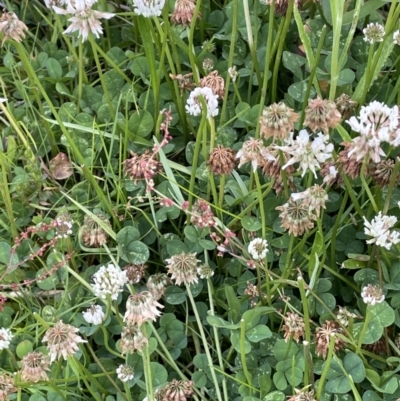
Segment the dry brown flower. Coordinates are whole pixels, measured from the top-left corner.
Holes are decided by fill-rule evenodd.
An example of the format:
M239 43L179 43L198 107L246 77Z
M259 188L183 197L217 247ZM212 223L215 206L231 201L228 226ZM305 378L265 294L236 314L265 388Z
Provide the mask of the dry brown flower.
M25 36L24 31L28 31L28 28L23 22L19 20L18 16L13 12L6 12L1 15L0 20L0 30L4 35L2 42L2 46L4 45L5 41L11 38L12 39L19 43Z
M157 273L155 274L150 276L146 282L146 286L149 291L152 295L154 299L158 300L163 296L167 286L169 280L168 276L164 273Z
M341 144L346 148L339 152L337 160L337 166L341 167L344 174L348 176L353 179L357 178L360 174L361 169L363 160L357 161L357 155L353 153L349 158L348 154L352 148L352 142L345 142Z
M73 173L73 169L72 164L69 160L67 154L60 152L55 157L50 160L49 165L49 170L53 178L57 180L61 180L69 178Z
M196 5L196 0L176 0L175 4L174 11L171 17L171 20L174 24L179 25L186 27L191 25ZM198 13L198 19L201 19L201 15L202 14Z
M216 223L212 210L209 204L203 199L197 199L194 203L191 212L190 220L193 225L202 228L206 228L215 227Z
M37 383L41 380L48 381L49 379L46 372L49 370L49 361L47 356L41 352L31 352L24 356L21 362L22 366L21 371L21 380L26 381Z
M318 97L315 99L309 99L308 106L305 111L306 117L304 123L305 126L307 126L314 132L321 130L325 133L328 133L330 128L335 128L339 123L341 119L341 113L337 110L336 105L333 101L328 100L324 100Z
M194 383L192 381L188 381L178 380L174 379L163 388L160 391L158 396L160 401L186 401L188 397L191 397L193 393L193 389L192 388Z
M300 337L304 338L305 330L305 323L303 317L295 313L291 312L287 312L285 317L283 317L284 321L284 325L283 325L281 330L285 332L284 337L287 342L289 338L293 338L298 344Z
M145 336L143 331L138 325L134 324L127 324L123 329L121 335L120 345L122 353L123 354L129 353L132 354L136 351L141 352L144 346L147 346L148 340Z
M84 219L84 223L82 227L81 234L81 238L84 245L88 247L97 248L101 246L107 242L108 235L106 231L93 219L90 216L86 215ZM100 219L106 226L111 228L111 225L108 219L102 213L97 213L96 217Z
M209 159L207 162L211 172L216 175L221 175L223 174L230 175L235 166L236 162L236 152L229 148L223 147L222 145L219 145L210 152Z
M332 160L326 162L321 165L320 174L324 179L323 182L327 184L327 185L331 187L334 186L340 186L343 182L343 181L340 175L337 171L336 167L336 163Z
M6 374L4 372L0 374L0 401L4 401L8 400L8 396L12 393L16 392L18 390L17 389L14 384L14 378L10 375Z
M341 114L343 119L348 119L351 115L358 104L355 100L354 102L349 95L343 93L342 95L335 99L335 103L338 110Z
M170 259L166 259L167 264L168 274L171 274L171 279L174 280L176 285L184 284L185 285L193 284L198 282L198 275L197 271L199 260L196 259L196 253L186 253L182 252L181 254L172 255Z
M130 295L127 301L126 306L126 312L123 320L127 322L132 325L136 325L141 326L145 322L149 320L155 321L161 315L161 311L156 308L163 308L165 307L157 302L157 301L149 291L142 291L142 292Z
M389 184L392 176L393 170L395 165L395 161L391 159L386 159L388 160L383 160L378 163L375 163L368 166L368 172L375 184L379 187L383 187ZM395 182L396 187L400 180L400 175L398 172Z
M190 90L191 90L193 86L195 86L196 85L192 82L191 78L193 75L193 73L189 73L184 75L180 74L176 75L170 73L169 75L172 80L174 80L178 81L178 86L180 89L181 95L183 94L185 89Z
M294 389L296 394L289 397L287 401L316 401L316 399L314 395L314 390L308 391L307 391L304 389L300 390L296 389Z
M317 328L315 332L314 339L317 345L315 350L317 355L323 357L323 359L326 359L329 348L330 341L332 336L334 336L334 352L337 352L344 347L345 343L338 334L342 334L342 330L337 322L328 320L326 320L322 326Z
M282 102L278 103L274 103L267 107L265 107L260 118L260 133L267 139L271 137L276 138L284 139L288 137L289 133L294 130L294 123L298 121L299 115L292 109Z
M218 75L218 71L214 70L200 80L200 87L208 87L212 90L213 94L218 96L221 98L225 97L224 96L224 89L225 83L224 79L220 76Z
M148 266L147 264L129 264L124 267L124 271L126 272L126 275L130 284L135 284L139 282L144 276L146 270Z
M159 161L155 159L153 154L147 149L141 156L132 151L130 151L131 158L124 161L125 165L125 172L136 184L139 179L152 179L154 176L162 171L162 165Z

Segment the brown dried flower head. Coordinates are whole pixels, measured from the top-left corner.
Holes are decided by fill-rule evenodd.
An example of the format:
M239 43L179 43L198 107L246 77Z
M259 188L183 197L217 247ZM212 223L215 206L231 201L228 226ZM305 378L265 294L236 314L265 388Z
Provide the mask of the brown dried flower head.
M289 134L294 128L294 123L298 121L299 115L296 113L284 103L280 102L281 103L274 103L267 107L265 107L260 118L260 131L262 135L266 138L274 137L274 139L278 138L283 139L287 138Z
M78 343L82 343L87 342L76 334L79 330L71 325L63 323L60 319L54 326L47 330L41 342L47 342L47 348L49 349L50 357L51 362L62 357L66 360L70 356L72 356L79 350Z
M144 276L146 270L148 266L147 264L129 264L124 267L124 271L126 272L126 275L130 284L135 284L139 282Z
M215 227L216 223L212 210L209 204L203 199L199 199L194 202L191 212L190 220L193 225L202 228L206 228Z
M55 157L50 160L49 165L49 170L53 178L57 180L61 180L69 178L73 173L73 168L72 164L65 153L59 152Z
M314 390L308 391L307 391L304 389L300 390L296 389L294 389L296 394L289 397L287 401L317 401L314 395Z
M121 335L120 345L122 353L123 354L129 353L132 354L136 351L141 352L144 346L147 346L148 340L145 336L143 331L138 325L134 324L128 324L123 328Z
M146 286L149 291L156 300L158 300L163 296L169 281L169 280L168 276L164 273L157 273L155 274L150 276L147 281Z
M343 119L347 119L350 117L354 110L358 105L357 101L353 101L349 95L343 93L342 95L335 99L335 103L338 110L341 114Z
M303 317L295 313L291 312L287 312L283 319L284 319L284 324L281 330L285 332L284 336L286 343L289 338L293 338L298 344L300 337L304 338L305 330L305 323Z
M368 166L368 172L376 186L381 188L389 184L392 176L393 171L395 164L394 160L390 159L386 159L388 160L383 160L378 163L373 164ZM398 173L395 180L395 187L400 181L400 174Z
M196 259L196 253L186 253L182 252L181 254L174 255L170 258L166 260L167 264L168 274L171 274L171 279L174 280L176 285L184 284L185 285L193 284L198 282L198 275L197 271L199 260Z
M126 306L126 312L124 316L124 322L128 322L129 324L141 326L145 322L149 320L157 321L155 320L161 315L161 311L156 308L164 308L164 306L158 303L151 293L147 291L142 291L142 292L135 294L130 295L127 301Z
M204 59L202 63L203 68L206 72L211 71L214 67L214 60L211 58L208 57Z
M19 20L18 16L13 12L6 12L1 15L0 20L0 30L4 35L2 42L2 46L4 45L5 41L11 38L12 39L19 43L25 36L24 31L28 31L28 28L23 22Z
M211 172L216 175L221 175L225 174L230 175L235 166L236 162L236 152L230 148L223 147L222 145L219 145L211 151L207 163L209 167Z
M191 25L196 5L196 0L176 0L175 4L174 11L171 17L171 20L174 24L179 25L186 27ZM202 14L198 13L198 19L201 19L201 15Z
M318 97L315 99L309 99L308 106L305 111L306 116L305 120L304 125L307 126L314 132L321 130L325 133L328 133L330 128L335 128L339 123L341 119L341 113L337 110L336 105L333 101L328 100L324 100Z
M200 81L200 87L209 87L215 95L219 96L221 98L225 97L224 96L224 90L225 82L223 78L218 75L218 71L216 70L211 72L207 75L208 76L202 78Z
M184 75L180 74L176 75L172 74L168 74L172 80L174 80L178 81L178 86L180 89L181 95L183 94L185 89L190 90L191 90L193 86L195 86L196 85L192 82L191 78L193 75L193 73L189 73Z
M160 401L186 401L189 396L190 398L193 394L193 390L192 388L194 383L192 381L188 381L178 380L174 379L163 388L160 391L158 396Z
M330 341L332 336L334 336L334 352L337 352L344 347L345 343L339 336L338 334L342 334L342 330L337 322L328 320L327 319L322 326L317 328L315 332L314 339L317 345L315 350L317 355L323 357L323 359L326 359L329 348Z
M81 234L81 238L84 245L88 247L94 248L98 248L107 243L108 233L94 220L90 216L86 215L84 219L84 223L82 227ZM104 225L111 228L111 225L107 217L100 213L96 213L96 217L101 220Z
M357 155L353 152L349 158L349 153L352 149L352 142L345 142L341 144L344 146L344 150L340 151L338 155L337 162L337 166L342 168L343 173L353 179L357 178L360 174L361 169L363 160L362 159L357 161Z
M21 362L22 366L21 371L21 378L23 381L27 381L36 383L40 381L48 381L49 379L46 372L49 370L49 361L47 356L41 352L31 352L24 356Z
M281 212L279 215L281 219L281 226L287 230L296 237L301 235L305 232L307 232L314 227L314 221L316 220L316 216L310 209L302 200L294 200L293 198L289 198L288 202L281 206L276 207L276 210L280 210Z
M125 172L134 182L136 184L138 180L143 179L151 180L154 176L162 171L162 164L158 160L154 159L154 155L147 149L141 156L132 151L130 151L131 158L126 160L125 161Z
M340 186L343 182L339 173L336 168L336 163L332 160L326 162L321 165L320 174L323 178L323 182L329 186L331 187L334 186Z
M0 374L0 401L4 401L8 400L8 396L12 393L16 392L18 390L17 389L14 384L14 378L11 376L3 372L3 373Z

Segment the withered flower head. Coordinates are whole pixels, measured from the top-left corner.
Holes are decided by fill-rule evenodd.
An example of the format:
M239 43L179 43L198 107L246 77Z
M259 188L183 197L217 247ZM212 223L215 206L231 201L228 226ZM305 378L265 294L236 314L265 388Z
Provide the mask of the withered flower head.
M27 381L36 383L41 380L48 381L49 379L46 372L49 370L49 361L47 356L41 352L31 352L26 355L22 358L21 378L23 381Z
M280 102L281 103L274 103L267 107L265 107L260 118L260 131L262 135L266 138L273 137L274 139L278 138L285 139L294 128L294 123L298 121L299 115L296 113L284 103Z
M151 180L154 176L162 171L162 164L154 158L154 155L147 149L142 155L138 155L132 151L130 151L131 158L124 161L125 165L125 172L134 182L136 184L138 180L143 179Z
M345 343L337 334L342 334L342 330L337 322L326 320L322 326L316 329L314 339L317 345L315 350L317 355L323 357L323 359L326 359L329 348L330 341L332 336L334 336L334 352L338 352L342 348L344 347Z
M164 308L164 306L157 302L157 301L150 292L146 291L142 291L142 292L135 294L130 295L127 301L126 306L126 312L124 316L124 322L128 322L130 324L136 324L140 326L145 322L149 320L155 321L161 315L161 311L156 308Z
M176 0L175 5L174 11L171 17L171 20L174 24L179 25L186 27L191 25L193 16L195 11L196 4L196 0ZM198 18L201 19L201 14L198 12Z
M218 175L227 174L225 175L230 175L235 166L236 162L236 152L230 148L226 148L221 145L219 145L211 151L209 157L207 164L210 168L210 170L213 174Z
M338 110L341 114L343 118L344 119L348 119L351 115L354 110L358 105L357 101L353 101L349 95L343 93L342 95L335 99L335 103Z
M314 395L314 390L308 391L307 391L304 389L300 390L296 389L294 389L296 394L291 396L289 396L287 401L317 401Z
M336 105L333 101L328 100L324 100L318 97L315 99L310 99L307 107L305 111L306 116L305 120L304 125L307 126L314 132L321 130L325 133L329 133L329 128L335 128L339 123L341 119L341 113L337 110Z
M159 399L162 401L185 401L194 394L192 388L194 383L192 381L188 381L178 380L174 379L163 388L160 390Z
M49 162L49 170L53 178L57 180L63 180L69 178L73 173L73 168L72 164L65 153L60 152L53 158Z
M129 353L132 354L137 350L137 351L141 352L144 346L147 346L148 340L145 335L142 329L137 325L128 323L123 329L121 335L120 345L122 353L123 354Z
M88 247L96 248L100 247L107 242L108 235L106 231L93 219L89 216L87 214L84 218L84 223L82 227L81 234L81 238L84 245ZM96 217L106 226L111 228L111 225L107 217L100 213L96 213Z
M18 16L13 12L6 12L1 15L0 20L0 30L4 35L2 42L2 46L4 45L5 41L11 38L12 39L19 43L25 36L24 31L28 31L28 28L23 22L19 20Z
M212 58L207 57L207 58L204 59L202 63L203 68L206 72L211 71L214 67L214 62Z
M225 97L224 96L224 90L225 82L223 78L218 75L218 71L216 70L212 72L211 72L205 77L203 77L200 81L200 87L209 87L215 95L217 95L221 98Z
M361 169L363 160L357 160L357 155L353 152L350 157L348 153L352 151L353 146L351 142L345 142L341 144L344 146L344 150L340 151L338 155L337 161L337 165L342 168L343 173L353 179L357 178L360 174Z
M193 75L193 73L189 73L184 75L180 74L176 75L170 74L169 75L172 80L174 80L178 81L178 86L180 89L181 94L183 94L185 89L189 90L190 91L195 84L192 82L191 78Z
M130 284L135 284L139 282L144 276L145 275L145 271L149 265L145 264L129 264L124 267L124 271L126 272L126 275Z
M368 172L375 184L376 185L381 188L389 184L392 176L393 171L395 164L394 160L390 159L386 159L388 160L383 160L378 163L373 164L368 166ZM395 180L395 185L396 187L400 180L400 174L398 173Z
M332 160L326 162L321 165L320 174L323 178L323 182L329 186L331 187L334 186L340 186L343 182L338 171L337 172L336 163Z
M281 219L281 226L287 230L289 230L289 234L292 234L297 237L308 231L314 227L314 222L316 219L316 215L310 210L309 206L305 204L302 200L294 200L293 198L289 198L288 202L281 206L276 207L276 210L280 210L281 212L279 215Z
M157 273L155 274L150 276L147 281L146 286L149 291L156 300L158 300L163 296L169 281L168 276L164 273Z
M17 389L14 384L14 378L10 375L6 374L4 372L0 374L0 401L4 401L8 400L8 396L12 393L16 392L18 390Z
M186 253L182 252L181 254L174 255L170 258L166 260L167 264L168 274L171 274L171 279L175 280L175 284L178 285L182 284L187 285L199 282L198 281L197 268L200 261L196 259L196 253Z
M305 330L305 323L303 317L295 313L287 312L283 318L285 324L283 325L281 330L285 332L284 336L286 343L289 338L293 338L298 344L300 337L304 338Z
M216 221L215 220L214 215L210 206L204 199L199 199L195 201L192 208L190 220L192 224L201 228L208 228L212 227L216 225Z

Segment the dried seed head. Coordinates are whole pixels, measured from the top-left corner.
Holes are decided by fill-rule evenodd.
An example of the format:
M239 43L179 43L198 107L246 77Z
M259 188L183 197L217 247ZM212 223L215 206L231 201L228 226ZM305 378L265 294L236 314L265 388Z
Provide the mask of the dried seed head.
M328 100L324 100L318 97L315 99L309 99L308 106L305 111L306 116L305 120L304 125L307 126L314 132L321 130L325 133L329 133L329 128L335 128L339 123L341 119L341 113L337 110L336 105L333 101Z
M323 182L329 186L331 187L334 186L340 186L343 182L338 171L337 170L335 162L332 160L324 163L321 166L320 174L323 178Z
M358 105L357 101L353 101L349 95L343 93L342 95L335 99L335 103L338 110L341 114L343 119L347 119L350 117L354 110Z
M357 178L360 174L361 169L363 160L357 160L357 155L353 152L350 157L349 154L353 147L351 142L345 142L341 144L346 148L339 152L337 160L337 165L341 167L344 174L348 176L353 179Z
M123 354L129 353L132 354L136 351L141 352L144 346L147 346L148 340L145 336L143 331L138 325L134 324L128 324L123 328L121 335L120 345L122 353Z
M344 347L345 343L337 334L342 334L342 330L337 322L326 320L322 326L316 329L314 339L317 344L316 349L316 354L323 357L323 359L326 359L332 335L334 337L334 352L337 352Z
M215 226L216 222L213 213L209 204L203 199L199 199L194 202L192 209L190 220L192 224L201 228L209 228Z
M314 390L309 391L305 391L305 389L300 390L296 389L294 389L296 393L296 394L289 397L287 401L316 401L316 399L314 395Z
M191 381L186 381L178 380L174 379L163 388L160 392L159 397L158 395L160 401L186 401L187 397L191 397L193 395L193 391L192 387L194 383Z
M14 378L10 375L6 374L4 372L0 374L0 401L4 401L8 400L8 396L12 393L16 392L18 390L17 389L14 384Z
M216 70L212 72L211 72L205 77L203 77L200 81L200 87L209 87L215 95L217 95L221 98L225 97L224 96L224 90L225 82L223 78L218 75L218 71Z
M379 340L371 344L369 344L363 345L363 348L371 352L376 355L382 355L380 356L386 355L387 348L386 346L386 342L384 337L381 337Z
M84 245L88 247L97 248L101 247L104 244L106 244L108 236L107 232L93 219L90 216L86 215L84 219L84 223L82 227L81 234L81 239ZM95 213L96 217L106 226L111 228L111 224L106 216L100 213Z
M211 268L210 266L204 264L199 267L198 266L197 272L201 279L207 279L211 278L214 274L214 272Z
M388 160L383 160L378 163L373 164L368 166L368 172L375 184L376 185L381 188L389 184L392 176L393 171L395 164L394 160L390 159L386 159ZM400 175L398 172L395 182L396 187L400 180Z
M19 19L17 15L13 12L6 12L1 15L0 20L0 30L4 35L1 46L3 46L6 40L10 39L10 38L14 40L19 43L25 36L24 31L28 31L28 27L21 21Z
M47 356L41 352L31 352L24 356L21 362L22 365L21 370L21 378L23 381L27 381L36 383L40 381L48 381L49 379L46 372L49 370L49 361Z
M244 164L250 161L254 172L260 164L262 166L264 162L264 158L263 154L265 151L265 147L261 139L250 138L250 139L244 142L241 149L236 153L236 158L239 158L239 168Z
M287 230L289 230L289 234L292 234L297 237L308 231L314 227L314 221L316 220L316 216L310 209L302 200L294 200L293 198L289 198L288 202L281 206L276 207L276 210L280 210L281 212L279 215L281 219L281 226Z
M196 253L186 253L182 252L181 254L174 255L170 258L166 260L167 264L168 274L171 274L171 279L174 280L176 285L184 284L185 285L189 285L198 282L197 268L200 261L196 259Z
M348 311L346 308L339 307L339 311L336 314L337 321L342 325L342 326L347 327L349 323L349 318L353 319L357 317L357 315Z
M178 81L178 86L180 89L181 95L183 95L185 89L189 90L189 91L196 85L192 82L191 78L193 75L193 73L189 73L184 75L180 74L176 75L170 74L169 75L172 80L174 80Z
M218 175L227 174L225 175L230 175L235 166L236 162L236 152L230 148L226 148L221 145L219 145L211 151L209 157L207 164L210 168L210 170L213 174Z
M134 371L132 367L132 366L125 364L124 365L120 365L116 370L117 376L122 382L128 382L128 381L133 379L134 377Z
M126 272L126 275L130 284L137 284L144 277L146 269L148 268L148 264L129 264L124 267L124 271Z
M209 58L205 58L202 63L203 69L207 72L211 71L214 67L214 63L213 59Z
M305 323L303 317L295 313L287 312L283 319L284 319L284 324L281 330L285 332L284 336L286 343L289 338L293 338L298 344L300 337L304 338L305 332Z
M49 170L53 178L57 180L61 180L69 178L73 173L73 168L72 164L69 160L67 154L60 152L55 157L50 160L49 165Z
M174 24L179 25L186 27L191 25L196 5L196 1L192 0L176 0L175 4L174 11L171 17L171 20ZM198 16L199 20L201 18L201 14L199 12Z
M151 180L154 176L162 171L162 164L158 161L154 159L154 155L147 150L141 155L139 155L130 150L131 159L125 160L125 172L134 182L136 184L138 180L143 179Z
M271 137L275 138L285 139L294 128L294 123L298 121L299 115L296 113L284 103L280 102L279 104L275 103L269 106L264 108L262 115L260 118L260 131L263 136L267 139Z
M147 281L146 286L147 288L154 298L154 299L158 300L163 296L169 281L168 276L164 273L158 273L149 277Z

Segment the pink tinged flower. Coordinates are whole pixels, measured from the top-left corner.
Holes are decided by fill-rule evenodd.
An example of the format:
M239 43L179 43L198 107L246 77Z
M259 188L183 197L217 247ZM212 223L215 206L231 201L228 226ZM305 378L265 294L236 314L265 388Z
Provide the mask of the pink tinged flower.
M266 151L262 140L253 138L251 138L244 142L241 149L237 152L236 156L239 160L239 168L244 164L251 161L253 171L256 171L257 167L262 164L268 152Z
M126 312L124 316L124 321L131 325L137 324L135 325L141 326L145 322L149 320L157 321L155 320L161 315L161 311L156 308L164 308L164 306L157 302L151 293L147 291L142 291L141 293L135 294L130 295L127 301L126 308Z
M76 334L79 330L71 325L63 323L60 319L52 328L47 330L43 338L42 342L48 342L47 347L49 351L50 357L50 363L62 357L66 360L69 356L73 356L79 349L78 344L87 342L80 337Z
M166 260L167 264L168 274L171 274L171 279L175 280L175 284L178 285L182 284L187 285L193 284L198 282L198 274L197 272L199 260L196 259L196 253L186 253L182 252L181 254L174 255L170 258Z

